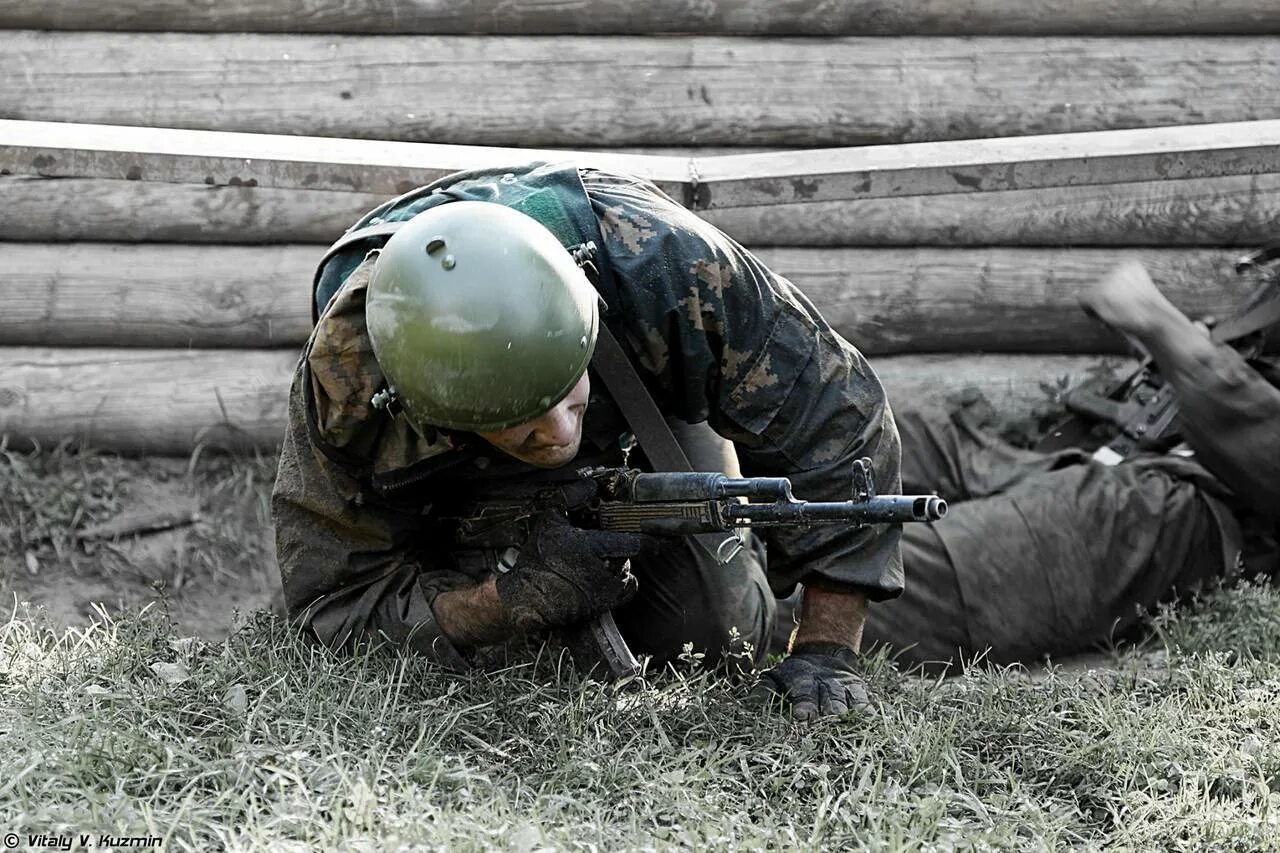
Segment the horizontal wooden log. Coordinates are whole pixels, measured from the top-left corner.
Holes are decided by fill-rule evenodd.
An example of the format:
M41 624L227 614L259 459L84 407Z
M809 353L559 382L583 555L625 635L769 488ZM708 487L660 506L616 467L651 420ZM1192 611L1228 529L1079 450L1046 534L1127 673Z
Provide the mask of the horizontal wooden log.
M595 147L630 145L783 145L830 146L1068 132L1280 117L1280 87L1269 85L1280 73L1280 39L1267 37L1105 38L858 38L791 40L702 37L313 36L23 31L0 32L0 115L21 119L77 121L489 145Z
M701 215L745 244L791 246L1257 246L1280 240L1280 175L1269 174L1021 190L733 207L700 211ZM39 207L34 200L25 209ZM0 182L0 199L6 192Z
M0 345L259 347L301 345L309 332L309 295L313 269L323 250L312 246L248 247L92 244L6 244L0 274L0 292L6 293L5 310L0 313ZM1077 296L1116 262L1122 253L1101 249L776 249L759 249L760 258L803 290L837 329L869 354L947 351L1116 352L1124 348L1121 340L1085 317L1077 306ZM1192 315L1224 315L1250 286L1231 272L1234 251L1161 249L1128 252L1142 260L1174 303Z
M1153 34L1258 33L1280 31L1280 10L1266 0L1078 0L1068 3L1043 0L852 0L838 3L814 3L808 0L661 0L638 3L621 0L475 0L463 4L448 0L382 0L372 3L336 3L325 0L237 0L196 5L184 0L135 0L131 2L87 3L82 0L0 0L0 28L229 32L288 32L398 34L645 34L684 33L763 35L816 35Z
M314 269L323 254L323 247L290 245L270 247L100 244L80 243L64 245L12 244L2 246L4 263L0 269L0 291L5 294L6 309L0 313L0 344L84 346L297 348L310 331L309 291Z
M1120 252L1104 249L778 249L759 250L761 260L785 275L807 295L837 330L870 354L956 351L1102 353L1126 351L1124 340L1083 315L1077 298L1124 256L1136 257L1150 269L1153 279L1177 306L1192 316L1224 316L1250 290L1250 283L1233 275L1232 264L1239 253L1216 250L1149 250Z
M274 449L282 438L289 381L298 354L291 351L120 349L94 349L0 348L0 431L20 446L34 441L46 446L68 440L105 450L134 454L188 455L198 445L244 449Z
M743 244L759 246L1255 246L1280 240L1280 174L1082 187L773 205L708 210L700 213ZM382 194L68 178L50 179L0 176L0 233L8 240L221 243L330 243L354 221L387 198Z
M310 190L80 178L37 178L12 176L0 177L0 234L9 241L72 241L215 243L255 244L260 243L331 243L362 215L388 199L386 194L328 190Z
M296 354L288 351L0 348L0 433L14 446L75 441L103 450L132 454L188 455L197 445L275 451L283 435L288 388ZM875 362L889 395L899 408L937 407L945 397L968 387L978 387L1002 411L1024 411L1048 400L1040 382L1054 383L1062 376L1082 377L1098 358L1064 356L899 356Z

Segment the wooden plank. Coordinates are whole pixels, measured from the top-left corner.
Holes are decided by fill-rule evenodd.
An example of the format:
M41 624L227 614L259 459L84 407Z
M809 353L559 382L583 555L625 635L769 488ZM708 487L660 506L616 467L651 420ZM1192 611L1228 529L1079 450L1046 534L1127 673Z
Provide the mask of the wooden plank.
M184 129L0 119L0 176L95 177L141 181L240 187L277 187L317 191L346 191L398 195L460 170L501 168L514 163L573 160L584 166L631 173L651 180L664 189L680 195L689 167L685 158L654 155L488 147Z
M770 205L702 211L702 215L742 243L757 246L1143 246L1255 246L1275 241L1280 235L1280 174L981 193ZM0 231L8 240L221 243L329 243L366 212L387 199L375 193L173 184L89 178L48 178L0 177Z
M241 0L197 5L184 0L135 0L131 2L87 3L80 0L0 0L0 28L229 32L288 32L410 34L631 34L688 33L762 35L912 35L1183 34L1280 32L1280 9L1265 0L1218 0L1212 4L1191 0L989 0L849 0L839 3L814 3L810 0L654 0L642 3L613 0L478 0L461 4L450 0L382 0L372 3L336 3L329 0Z
M1106 185L781 204L702 210L699 214L744 243L752 245L815 246L1259 246L1280 240L1280 174L1139 182ZM39 206L38 201L22 206L27 210Z
M649 179L697 210L943 194L973 193L1274 174L1280 165L1280 120L1006 138L698 157L493 148L70 123L0 120L0 177L99 178L257 188L262 187L398 194L460 169L498 169L530 160L572 161L584 166L635 174Z
M693 206L697 209L869 198L1032 189L1269 173L1276 171L1280 156L1280 121L1263 121L1058 134L990 139L978 139L734 155L711 158L695 162L701 187L693 193Z
M61 120L522 147L606 147L628 145L777 145L836 146L1280 118L1280 87L1269 85L1280 73L1280 39L1268 37L1102 38L852 38L800 40L703 37L342 36L8 31L0 35L0 114L19 119Z
M983 354L931 354L927 355L896 355L874 359L872 363L896 412L914 411L938 415L954 410L959 400L972 399L975 391L986 398L998 412L1012 419L1061 409L1054 398L1066 388L1108 373L1118 376L1136 367L1136 362L1128 358L1069 355Z
M301 345L309 332L309 286L321 249L310 246L250 247L86 244L55 245L5 244L0 269L0 291L6 294L5 311L0 314L0 345L259 347ZM1077 296L1119 260L1120 252L1102 249L783 249L759 249L760 259L801 287L836 328L868 353L947 351L1118 352L1122 341L1086 318L1077 307ZM1135 252L1176 305L1194 315L1223 314L1245 294L1248 284L1230 272L1235 251L1162 249Z
M284 432L288 388L296 356L290 351L216 350L84 349L0 347L0 436L7 436L11 446L24 446L34 441L48 446L68 439L103 450L133 454L187 455L198 445L275 451ZM1039 382L1053 382L1063 376L1080 376L1099 359L1075 356L899 356L874 362L892 400L902 400L902 408L929 405L968 386L982 389L1000 410L1020 411L1047 400Z

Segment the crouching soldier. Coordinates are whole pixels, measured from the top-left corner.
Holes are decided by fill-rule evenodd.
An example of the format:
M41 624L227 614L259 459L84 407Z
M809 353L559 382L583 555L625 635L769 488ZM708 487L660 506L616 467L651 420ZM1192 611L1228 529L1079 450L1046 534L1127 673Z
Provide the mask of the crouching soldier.
M662 467L674 464L655 436L670 429L694 469L790 478L797 493L811 500L846 500L858 460L869 457L877 484L897 490L900 449L894 420L874 371L795 288L730 239L642 180L569 166L536 166L455 175L385 204L360 221L329 253L316 282L317 323L293 378L286 435L273 500L279 561L288 608L306 630L333 647L389 642L465 670L474 650L518 635L572 627L611 611L627 644L660 664L675 659L688 643L715 663L739 636L763 659L773 627L776 596L803 582L807 591L789 657L762 679L802 718L866 708L867 695L855 663L868 602L897 596L903 588L899 524L777 528L723 562L693 537L669 539L656 549L639 535L575 527L551 508L524 518L514 539L479 536L468 549L458 547L457 517L476 502L582 480L580 470L594 466ZM630 413L651 401L652 418Z

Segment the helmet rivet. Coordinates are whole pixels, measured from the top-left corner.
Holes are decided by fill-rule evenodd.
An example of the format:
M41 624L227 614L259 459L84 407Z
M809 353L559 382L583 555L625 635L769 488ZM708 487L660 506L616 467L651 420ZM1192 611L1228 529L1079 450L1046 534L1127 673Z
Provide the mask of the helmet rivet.
M539 405L545 409L550 409L552 401L550 396L545 396L539 399Z
M585 335L580 338L580 348L586 349L588 345L588 340Z
M451 255L446 255L442 262L442 265L445 270L452 270L456 265L456 260L454 256L450 254Z

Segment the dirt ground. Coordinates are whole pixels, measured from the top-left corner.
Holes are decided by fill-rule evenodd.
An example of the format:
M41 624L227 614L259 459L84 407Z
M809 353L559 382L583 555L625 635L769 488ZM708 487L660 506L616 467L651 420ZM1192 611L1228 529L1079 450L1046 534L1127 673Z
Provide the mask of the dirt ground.
M276 470L275 455L222 455L198 451L189 458L129 458L62 447L17 453L0 441L0 619L41 609L56 626L85 625L99 607L112 614L136 609L150 602L165 609L180 633L215 640L224 637L244 614L267 608L283 613L270 521L269 497ZM940 402L945 410L965 409L968 416L1019 445L1031 444L1059 415L1054 390L1047 387L1045 400L1029 411L996 412L977 390L959 392Z
M269 496L276 460L265 457L124 458L59 449L22 455L0 447L0 619L42 611L52 623L64 626L81 625L93 618L98 607L112 614L135 610L149 602L166 610L179 633L213 639L222 638L244 615L265 608L282 609L269 516Z

